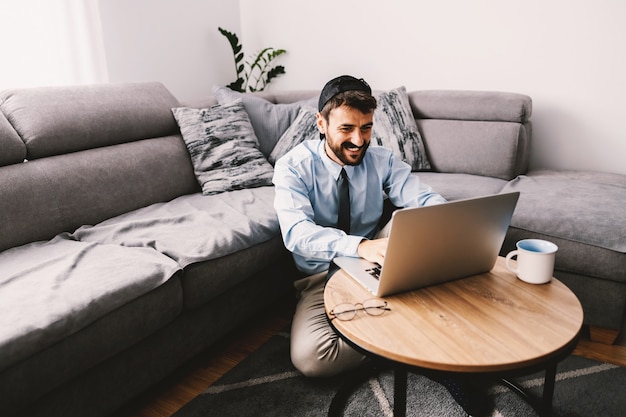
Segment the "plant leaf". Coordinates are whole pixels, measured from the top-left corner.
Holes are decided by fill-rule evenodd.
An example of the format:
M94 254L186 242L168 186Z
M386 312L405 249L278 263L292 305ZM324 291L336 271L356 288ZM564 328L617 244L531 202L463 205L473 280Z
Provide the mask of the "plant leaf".
M272 49L273 48L265 48L259 52L256 57L252 64L250 64L251 69L252 68L257 67L261 68L259 62L263 60L263 57L266 52Z
M267 84L273 79L280 75L285 74L285 71L284 66L278 65L278 66L271 68L267 73L266 84Z
M229 42L231 46L231 48L235 54L238 52L235 51L238 47L240 51L241 49L241 45L239 44L239 40L236 34L233 33L221 28L222 27L218 27L219 32L224 36L226 37Z
M228 87L236 91L242 91L244 83L244 81L241 75L244 71L244 65L237 65L242 61L244 57L242 50L242 46L239 42L238 38L235 34L224 29L220 27L217 27L220 33L227 38L232 49L235 68L236 74L238 78L235 82L231 83Z
M271 57L270 59L272 60L281 55L286 53L286 50L282 49L278 49L273 51L272 52Z
M231 83L227 85L227 87L234 91L241 92L245 92L243 88L244 79L242 78L238 78L236 81Z
M245 60L242 46L236 34L222 28L218 27L219 32L227 39L233 52L237 80L229 84L228 87L235 91L244 92L248 90L251 92L262 91L270 81L280 75L285 73L284 67L280 65L273 67L269 66L272 61L279 56L288 52L284 49L277 49L270 47L265 48L259 51L255 56L251 56L252 60ZM246 65L248 66L247 72Z

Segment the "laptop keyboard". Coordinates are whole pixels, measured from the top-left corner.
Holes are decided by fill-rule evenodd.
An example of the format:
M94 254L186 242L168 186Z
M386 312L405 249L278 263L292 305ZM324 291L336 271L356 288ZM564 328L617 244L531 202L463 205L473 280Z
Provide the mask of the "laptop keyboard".
M379 280L382 267L378 264L377 263L374 267L366 269L366 272L378 280Z

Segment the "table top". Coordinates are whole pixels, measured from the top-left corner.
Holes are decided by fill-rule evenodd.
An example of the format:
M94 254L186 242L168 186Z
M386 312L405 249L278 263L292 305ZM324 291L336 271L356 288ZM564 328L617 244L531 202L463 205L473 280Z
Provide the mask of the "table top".
M536 285L523 282L507 269L503 258L499 257L494 267L490 272L438 285L386 297L390 310L381 316L370 316L361 311L350 321L332 320L332 324L341 335L357 346L376 355L401 363L428 369L458 372L497 372L521 369L540 364L558 356L572 347L583 324L583 310L577 297L562 283L556 279L547 284ZM374 296L341 269L327 283L324 294L327 313L340 303L360 303Z

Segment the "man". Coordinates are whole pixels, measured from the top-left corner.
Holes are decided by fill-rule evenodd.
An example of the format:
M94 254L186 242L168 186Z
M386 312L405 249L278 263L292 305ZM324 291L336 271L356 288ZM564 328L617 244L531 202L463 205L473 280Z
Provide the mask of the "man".
M309 277L296 283L301 292L292 330L292 360L298 369L308 376L328 376L356 366L362 361L363 355L357 353L338 338L327 324L323 304L323 289L330 263L335 256L359 256L382 265L388 238L375 239L382 213L385 194L396 207L410 207L442 203L446 200L412 174L410 166L394 156L391 150L381 147L369 147L371 138L376 100L371 94L371 89L365 81L349 76L342 76L329 81L321 92L316 118L321 140L307 141L297 146L276 163L273 181L276 189L275 204L285 245L293 254L297 267ZM346 170L350 191L350 234L337 228L338 213L337 184L342 168Z
M394 156L391 150L376 146L370 147L374 111L377 104L369 86L364 80L345 75L330 80L324 87L320 95L316 120L321 140L310 140L300 144L276 162L273 180L276 189L275 204L285 247L292 252L297 268L308 276L296 282L299 298L292 324L291 339L291 358L294 366L306 376L316 377L329 376L357 367L366 358L336 335L329 324L324 310L323 293L332 259L337 256L358 256L383 265L388 239L378 236L385 197L396 207L413 207L445 203L445 199L411 173L410 166ZM349 184L349 224L341 226L339 189L345 173Z

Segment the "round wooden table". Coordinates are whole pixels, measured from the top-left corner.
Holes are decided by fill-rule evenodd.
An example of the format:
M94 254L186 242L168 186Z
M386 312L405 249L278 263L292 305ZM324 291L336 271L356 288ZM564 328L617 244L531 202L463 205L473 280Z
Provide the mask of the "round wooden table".
M396 368L395 415L404 415L406 403L406 370L451 373L491 375L505 377L510 374L546 370L546 380L541 404L533 406L541 413L550 411L557 363L573 350L583 323L583 310L577 297L562 283L555 278L549 284L536 285L523 282L505 267L504 258L500 257L491 272L387 297L389 310L380 316L370 316L361 311L351 321L342 321L329 316L331 323L341 337L368 354L391 361L402 366ZM357 304L374 297L369 292L340 269L327 282L324 294L324 300L327 314L337 305L344 303ZM505 380L508 385L520 391L519 387Z

